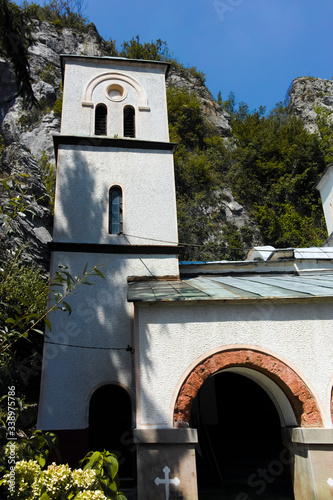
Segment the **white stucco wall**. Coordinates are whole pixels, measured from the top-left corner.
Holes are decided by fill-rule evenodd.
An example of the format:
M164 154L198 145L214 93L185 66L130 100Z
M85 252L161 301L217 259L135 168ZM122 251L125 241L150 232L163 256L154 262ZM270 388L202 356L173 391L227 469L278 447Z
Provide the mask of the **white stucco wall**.
M330 236L333 232L333 163L327 169L323 176L321 178L317 185L317 189L320 191L323 207L328 233Z
M86 58L64 57L65 64L64 79L64 93L61 134L78 135L94 135L94 109L97 104L105 104L108 109L108 137L114 136L123 137L123 107L130 104L135 108L136 116L136 138L154 141L169 141L165 87L165 76L166 64L124 61L116 58ZM122 100L114 102L107 97L107 89L113 84L122 86L126 97ZM87 96L91 105L87 105ZM93 91L90 96L89 89Z
M178 238L173 162L173 154L169 151L141 150L114 148L96 148L88 146L62 146L59 151L53 241L118 244L153 244L167 245L171 243L177 244ZM109 189L113 184L120 185L123 191L123 232L130 235L127 242L123 237L108 234L108 209Z
M332 303L325 300L308 302L274 302L207 304L156 304L149 306L136 306L136 353L139 366L140 388L138 395L138 427L148 427L152 425L163 427L172 426L172 414L175 394L192 364L206 353L231 346L250 346L270 352L295 369L320 401L326 426L331 426L329 399L333 369L332 344L331 335L333 326Z
M133 346L131 317L132 305L126 302L127 288L126 276L146 276L151 273L157 276L178 272L177 259L173 256L134 256L55 252L53 256L52 268L53 275L59 264L68 266L71 275L81 276L86 264L91 268L98 264L106 279L97 277L89 279L95 286L82 285L66 299L73 311L71 315L60 310L49 315L53 330L47 334L47 340L58 343L85 346L125 348L129 345ZM88 410L90 397L95 389L105 383L120 383L129 389L134 397L133 362L130 352L114 350L83 349L53 344L45 344L43 359L43 369L38 424L39 429L82 429L88 427Z

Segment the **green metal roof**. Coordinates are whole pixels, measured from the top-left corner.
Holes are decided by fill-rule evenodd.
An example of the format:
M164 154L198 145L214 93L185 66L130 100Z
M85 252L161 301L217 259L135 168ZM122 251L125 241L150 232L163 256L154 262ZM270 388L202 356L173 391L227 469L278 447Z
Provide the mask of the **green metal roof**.
M128 292L128 302L145 302L202 301L260 299L279 299L325 297L333 297L333 273L323 275L295 276L253 276L241 277L209 276L184 279L177 281L161 281L155 280L130 282Z

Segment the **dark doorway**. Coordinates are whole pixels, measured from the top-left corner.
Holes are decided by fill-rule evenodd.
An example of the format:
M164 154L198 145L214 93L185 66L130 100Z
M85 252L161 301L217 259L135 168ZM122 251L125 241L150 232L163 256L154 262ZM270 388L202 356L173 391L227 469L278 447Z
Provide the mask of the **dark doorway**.
M101 451L106 450L114 454L118 457L119 465L119 475L122 487L131 487L135 485L135 470L136 460L135 447L133 443L131 400L126 390L119 386L110 384L101 387L95 391L90 401L89 418L89 449L95 451Z
M200 500L226 499L241 500L294 500L290 474L291 461L288 451L283 447L279 415L269 396L259 385L243 375L227 372L221 372L205 381L194 400L191 412L191 426L198 429L199 444L196 458L199 495Z

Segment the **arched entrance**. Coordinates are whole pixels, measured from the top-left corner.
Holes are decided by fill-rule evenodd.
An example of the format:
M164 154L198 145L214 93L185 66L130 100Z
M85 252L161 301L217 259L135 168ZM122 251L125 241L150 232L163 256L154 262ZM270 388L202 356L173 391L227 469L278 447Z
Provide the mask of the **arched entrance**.
M222 371L208 378L200 388L192 404L190 426L198 429L199 446L197 453L197 472L199 500L214 499L222 499L247 500L251 499L272 500L293 499L291 468L292 459L288 451L283 445L280 418L276 408L269 396L258 384L245 375L226 371Z
M195 363L191 367L181 383L180 387L175 395L174 414L174 427L181 427L193 424L192 407L198 392L208 379L226 372L236 373L242 376L242 382L247 377L262 389L266 396L261 394L256 404L252 398L246 405L242 404L245 387L238 387L238 398L224 402L224 409L239 403L238 414L242 415L245 426L249 412L256 411L257 420L261 418L260 407L262 407L266 397L273 403L280 422L275 428L281 433L282 428L293 427L323 427L323 421L319 405L316 398L309 387L296 371L271 353L263 352L251 347L230 346L226 348L202 357ZM232 493L231 497L219 493L218 496L201 496L200 500L212 499L217 498L239 500L248 500L256 498L266 500L266 498L280 500L294 498L289 496L264 496L263 484L258 481L265 481L268 485L271 478L282 474L281 463L290 461L282 449L282 455L279 454L278 459L271 460L267 466L269 473L269 478L250 476L250 482L257 481L250 495L245 491L237 489L237 494ZM259 389L252 384L250 393L254 396ZM273 410L270 414L270 420L276 423L276 415ZM255 487L261 491L261 496L254 497ZM266 474L265 469L260 469L260 474ZM275 441L274 434L267 439ZM296 475L294 481L299 481L302 479ZM221 417L218 412L215 417ZM236 378L231 381L235 384ZM235 394L235 386L232 393ZM268 407L270 403L264 403ZM299 474L298 468L295 474ZM252 474L257 474L255 470Z
M130 397L128 393L123 387L117 385L109 384L100 387L94 392L90 400L89 413L89 449L95 451L103 451L104 449L114 454L118 457L119 465L119 475L122 487L131 487L135 485L135 468L136 464L135 447L133 443L132 430L132 407Z

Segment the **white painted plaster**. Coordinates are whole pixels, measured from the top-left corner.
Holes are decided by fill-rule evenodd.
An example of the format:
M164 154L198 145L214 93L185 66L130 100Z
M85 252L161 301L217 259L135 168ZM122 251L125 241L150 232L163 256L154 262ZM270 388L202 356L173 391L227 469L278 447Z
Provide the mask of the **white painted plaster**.
M94 107L100 103L104 103L108 109L108 136L113 137L116 133L119 137L123 137L122 118L122 110L125 105L132 105L136 108L137 128L136 138L154 141L169 141L165 87L165 65L124 61L113 58L78 58L65 58L64 94L61 133L72 135L93 135ZM112 84L118 84L125 88L127 95L124 100L117 102L110 101L106 95L106 90Z
M323 207L328 233L330 236L333 231L333 163L327 169L321 178L317 185L317 189L320 191Z
M67 299L73 310L72 315L59 311L50 315L52 330L47 337L50 341L58 343L84 346L125 348L129 345L133 346L131 316L131 304L127 302L127 283L126 276L164 275L170 272L177 273L177 259L173 256L134 256L55 252L53 256L53 274L59 264L68 266L72 275L80 276L86 264L91 268L98 264L106 279L97 277L91 278L92 286L81 285L76 292ZM52 344L45 344L38 425L39 429L79 429L88 427L87 412L90 396L95 389L102 384L117 381L134 393L133 364L130 352L114 350L82 349Z
M61 134L81 137L80 145L73 146L59 144L53 240L57 242L117 245L178 245L173 162L173 152L148 149L126 149L111 147L102 147L95 141L95 146L86 146L86 136L94 135L94 107L101 102L108 107L108 136L122 136L123 106L133 105L136 111L136 139L165 142L169 140L165 88L165 75L166 65L109 58L89 58L65 56L63 112ZM82 429L88 426L88 403L93 391L102 384L116 382L134 392L133 361L129 352L117 349L133 345L132 332L132 304L127 303L127 276L156 276L179 275L177 255L145 255L61 252L53 252L51 275L55 273L59 264L67 266L71 275L80 275L88 261L89 266L100 265L106 279L93 279L95 286L81 286L68 300L73 310L71 316L57 311L56 315L51 314L52 329L47 338L55 344L45 344L38 425L42 429ZM123 235L110 235L108 231L109 190L112 185L120 185L123 191ZM121 85L124 89L123 99L115 100L106 94L110 85ZM91 349L91 347L111 347L115 349ZM75 346L90 347L85 350Z
M260 350L269 351L295 369L314 393L318 400L322 410L327 409L327 390L333 370L333 366L331 333L333 328L332 309L331 300L307 302L266 302L247 304L210 304L202 305L158 304L148 307L137 307L139 330L139 348L137 354L140 361L140 405L139 412L141 420L138 424L143 427L151 425L171 426L172 402L177 386L187 372L189 366L209 351L225 348L229 345L250 345ZM327 412L324 416L326 426L331 427L331 417ZM281 409L284 404L280 398Z
M160 245L177 244L178 238L174 181L173 158L172 152L164 151L131 150L116 148L96 148L89 146L60 146L58 163L53 241L85 243ZM122 186L124 194L124 233L129 234L128 240L108 233L108 203L109 187L114 184Z

